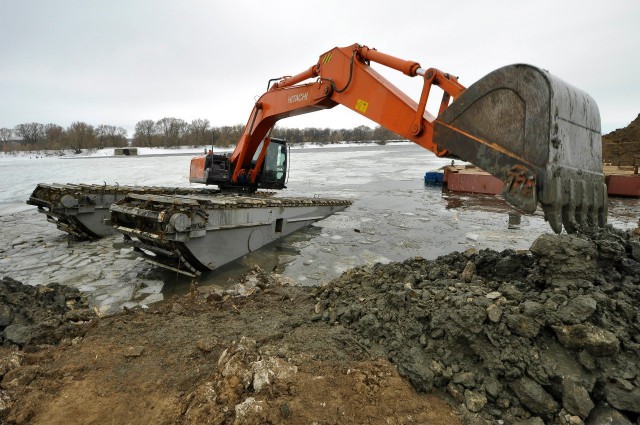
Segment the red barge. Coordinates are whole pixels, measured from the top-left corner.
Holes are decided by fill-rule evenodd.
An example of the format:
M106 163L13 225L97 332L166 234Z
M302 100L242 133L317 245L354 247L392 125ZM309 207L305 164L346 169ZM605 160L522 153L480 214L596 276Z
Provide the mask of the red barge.
M443 185L443 190L462 193L496 194L500 194L502 189L502 181L490 174L473 165L452 165L444 167ZM616 166L605 164L603 167L603 171L608 190L608 196L617 197L627 197L640 198L640 175L638 171L638 165L634 166Z

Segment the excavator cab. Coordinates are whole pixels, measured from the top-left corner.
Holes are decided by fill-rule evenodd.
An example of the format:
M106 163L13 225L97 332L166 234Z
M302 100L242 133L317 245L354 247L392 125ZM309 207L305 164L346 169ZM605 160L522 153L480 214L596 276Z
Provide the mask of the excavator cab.
M250 173L258 174L252 183L248 173L242 174L237 182L232 182L231 177L234 171L228 154L217 154L210 152L206 155L192 158L189 179L191 183L200 183L208 185L216 185L222 190L240 192L255 192L258 188L269 189L286 189L288 150L286 140L271 138L265 138L256 150L251 162L251 168Z
M258 187L268 189L282 189L286 187L287 166L288 150L286 141L272 138L268 145L261 171L258 177ZM262 151L259 148L257 152Z

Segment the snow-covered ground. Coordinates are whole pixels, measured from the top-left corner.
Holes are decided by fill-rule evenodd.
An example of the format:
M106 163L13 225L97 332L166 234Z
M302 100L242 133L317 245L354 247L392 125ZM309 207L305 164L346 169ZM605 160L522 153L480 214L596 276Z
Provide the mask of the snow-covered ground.
M76 154L73 150L56 150L34 151L24 152L20 151L12 152L0 152L0 160L11 159L20 160L30 160L50 158L58 158L75 159L93 157L109 157L114 156L114 148L104 148L100 149L85 149L80 154ZM204 153L205 149L210 149L210 147L186 147L170 148L148 147L137 147L138 155L146 156L157 155L199 155ZM227 152L232 150L232 148L215 148L214 152Z
M33 151L25 152L19 151L7 153L8 152L0 152L0 160L5 159L24 159L29 160L53 157L62 158L110 157L114 155L114 148L109 147L100 149L84 149L81 154L77 154L72 150L55 150ZM200 155L212 148L210 146L194 147L187 147L183 146L175 148L151 147L137 147L137 155L142 156L165 155ZM305 149L345 148L379 146L380 144L372 142L361 142L357 143L341 142L329 144L317 144L313 143L301 144L292 146L292 150ZM222 152L231 152L234 147L224 148L215 147L212 150L217 153ZM395 141L387 144L397 146L414 144L408 141Z

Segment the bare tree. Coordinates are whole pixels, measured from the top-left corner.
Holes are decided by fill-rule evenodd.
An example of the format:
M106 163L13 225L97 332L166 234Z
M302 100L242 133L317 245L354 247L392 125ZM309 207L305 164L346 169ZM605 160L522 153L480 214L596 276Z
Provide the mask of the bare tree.
M12 141L13 134L13 130L8 128L0 128L0 142L4 144L9 142Z
M226 147L234 145L238 143L243 133L244 129L244 125L237 124L233 126L223 126L218 128L214 128L215 134L215 139L214 141L216 146Z
M372 133L372 137L376 142L381 143L385 143L390 140L400 140L404 139L404 138L395 133L390 130L378 125L375 128Z
M14 129L15 134L19 137L26 146L33 149L38 149L38 143L44 139L44 128L43 124L32 122L34 123L25 123L17 125Z
M209 128L210 124L209 120L205 119L193 119L189 127L189 130L193 137L193 146L200 146L205 144L205 138L207 131Z
M64 149L66 141L65 138L65 131L63 127L57 124L49 123L44 126L44 132L46 141L46 145L48 149Z
M101 124L95 128L95 134L96 140L98 144L98 148L101 149L105 147L105 143L107 139L112 127L115 132L115 126Z
M156 133L155 132L155 122L152 120L142 120L137 122L135 128L135 132L133 138L133 145L137 146L148 147L153 146L153 137Z
M188 125L184 120L171 117L166 117L156 122L156 130L163 138L163 146L168 147L179 146L188 129Z
M127 130L122 127L116 127L113 132L109 136L110 145L114 147L122 147L127 146L128 142L127 137Z
M75 150L76 153L81 153L82 149L88 148L92 148L96 146L96 140L94 127L84 122L73 122L67 129L68 139L71 145Z
M113 125L107 125L103 124L96 127L95 131L96 139L98 143L98 147L102 149L106 147L119 147L126 146L127 142L126 137L127 132L124 128Z
M10 151L11 149L11 145L13 134L13 130L8 128L0 128L0 149L4 152Z

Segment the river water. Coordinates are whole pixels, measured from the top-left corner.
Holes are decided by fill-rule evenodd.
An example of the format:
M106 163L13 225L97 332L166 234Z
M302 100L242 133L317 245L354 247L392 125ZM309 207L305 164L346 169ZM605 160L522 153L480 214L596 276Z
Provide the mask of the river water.
M355 201L352 206L299 232L212 272L198 277L194 283L203 290L224 287L254 265L276 272L304 285L322 284L354 266L379 262L399 261L416 256L432 259L451 252L472 249L527 249L539 234L552 232L539 211L522 217L518 228L508 228L508 213L514 211L497 196L444 195L439 188L423 185L424 173L450 163L412 143L291 149L288 189L281 191L282 196L313 196L347 198ZM150 265L134 255L131 249L124 245L119 235L94 242L75 242L46 221L44 215L24 203L37 183L97 183L188 187L190 152L175 156L99 157L68 159L45 157L0 157L0 276L9 276L32 285L55 282L77 287L90 294L98 310L107 313L125 306L145 305L188 290L193 280ZM611 199L609 207L609 223L624 229L636 227L640 214L640 199Z

